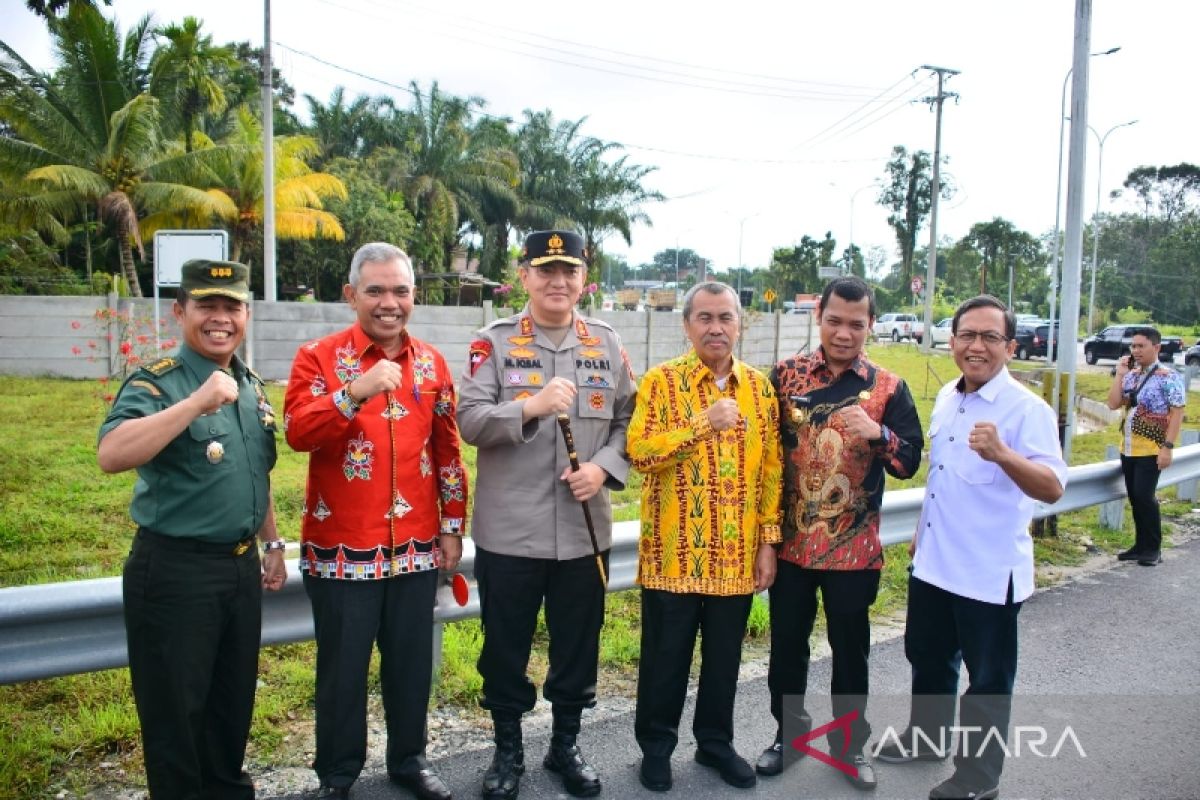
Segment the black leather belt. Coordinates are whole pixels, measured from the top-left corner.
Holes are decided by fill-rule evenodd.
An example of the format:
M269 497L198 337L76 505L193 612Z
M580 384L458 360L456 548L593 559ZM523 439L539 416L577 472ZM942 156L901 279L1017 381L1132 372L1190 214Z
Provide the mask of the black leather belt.
M172 536L160 533L144 527L139 527L137 532L138 536L158 547L178 552L186 552L221 555L241 556L254 549L255 536L250 536L236 542L212 542L189 537Z

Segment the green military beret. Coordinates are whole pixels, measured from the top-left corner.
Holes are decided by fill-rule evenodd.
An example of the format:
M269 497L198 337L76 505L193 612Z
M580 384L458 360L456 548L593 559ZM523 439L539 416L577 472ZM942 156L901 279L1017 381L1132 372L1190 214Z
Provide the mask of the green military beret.
M249 283L249 268L245 265L237 262L203 259L193 259L184 263L182 267L181 286L190 299L200 299L213 296L222 296L243 302L248 302L250 298Z

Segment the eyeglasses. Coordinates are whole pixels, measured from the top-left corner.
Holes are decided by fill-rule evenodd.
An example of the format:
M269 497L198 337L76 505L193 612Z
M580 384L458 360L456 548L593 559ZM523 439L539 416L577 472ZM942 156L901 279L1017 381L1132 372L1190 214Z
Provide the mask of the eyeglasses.
M969 346L974 344L977 340L982 339L984 343L990 346L998 346L1008 342L1009 338L997 332L992 331L982 332L971 330L962 330L954 333L955 339L965 345Z

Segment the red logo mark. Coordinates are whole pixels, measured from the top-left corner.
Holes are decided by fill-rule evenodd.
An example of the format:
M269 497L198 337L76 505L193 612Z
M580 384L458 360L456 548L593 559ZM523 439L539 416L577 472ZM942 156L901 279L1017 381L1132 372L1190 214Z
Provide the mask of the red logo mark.
M828 723L797 737L791 742L791 746L796 750L806 754L852 777L858 777L858 769L851 764L834 757L822 751L809 746L809 742L835 729L840 729L843 733L841 756L845 756L848 749L851 736L851 723L858 718L860 712L856 709Z

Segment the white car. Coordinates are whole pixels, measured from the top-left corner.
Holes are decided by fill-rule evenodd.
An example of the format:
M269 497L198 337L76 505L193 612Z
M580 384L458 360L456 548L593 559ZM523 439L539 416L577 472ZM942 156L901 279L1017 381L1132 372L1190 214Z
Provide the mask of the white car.
M895 342L908 338L920 342L923 328L922 324L914 314L896 313L886 313L877 318L873 328L874 335L880 339L890 339Z
M932 346L944 345L948 346L952 330L952 326L953 318L946 318L933 325L931 333L931 342Z

